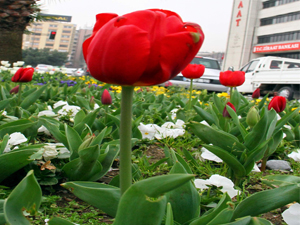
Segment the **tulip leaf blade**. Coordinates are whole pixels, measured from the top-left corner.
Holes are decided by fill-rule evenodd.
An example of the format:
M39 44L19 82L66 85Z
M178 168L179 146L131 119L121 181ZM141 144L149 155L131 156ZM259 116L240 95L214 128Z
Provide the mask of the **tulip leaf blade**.
M47 87L47 85L45 85L43 86L34 92L29 95L21 102L20 107L24 109L26 109L30 107L41 95L43 92Z
M121 193L119 188L111 185L103 184L97 182L77 181L72 182L68 182L60 185L69 190L76 196L82 200L90 204L95 207L100 209L109 215L115 217L117 212L117 208L121 197Z
M49 220L48 224L51 225L73 225L75 224L64 219L56 217L55 217L53 218L50 220Z
M242 137L244 141L246 134L247 136L247 132L245 128L242 124L240 124L238 117L236 113L230 106L226 105L226 108L234 123L238 128L242 136Z
M259 215L281 207L285 205L295 201L299 201L300 197L300 187L296 184L291 184L293 185L288 185L269 190L258 192L243 200L236 208L234 212L233 219L250 215L251 216L257 216Z
M24 217L23 212L25 210L32 215L36 214L40 206L42 198L42 192L40 186L37 181L34 175L33 170L30 170L27 174L22 180L14 189L10 194L5 201L3 206L4 210L5 219L8 224L30 225L30 222Z
M218 126L219 126L219 121L215 118L209 113L200 107L198 106L194 106L195 111L199 114L201 118L202 118L210 125L214 124Z
M208 145L204 144L203 146L223 160L234 172L238 177L243 177L247 175L244 167L239 161L239 160L230 153L227 151L221 148L216 146Z
M78 150L79 146L81 145L83 141L80 136L75 129L71 127L66 124L65 125L65 133L69 148L67 149L69 150L71 154L70 158L71 162L72 160L78 158L79 155Z
M0 138L3 138L4 135L9 134L16 132L22 132L28 128L32 127L33 126L37 123L27 119L19 119L19 120L6 123L2 125L0 125Z
M11 99L5 99L0 101L0 110L6 109L4 108L10 103L13 98L9 98Z

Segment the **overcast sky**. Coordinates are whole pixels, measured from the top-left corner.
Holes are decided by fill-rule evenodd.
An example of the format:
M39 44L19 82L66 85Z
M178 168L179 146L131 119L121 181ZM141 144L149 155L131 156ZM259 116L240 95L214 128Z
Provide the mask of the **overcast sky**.
M109 12L121 15L137 10L153 8L165 9L173 11L179 14L182 18L184 22L194 22L199 24L203 29L205 36L204 44L199 51L213 51L217 52L226 50L227 38L232 8L233 0L42 0L40 1L42 12L44 13L73 16L71 22L77 25L77 29L94 26L95 20L95 16L99 13Z

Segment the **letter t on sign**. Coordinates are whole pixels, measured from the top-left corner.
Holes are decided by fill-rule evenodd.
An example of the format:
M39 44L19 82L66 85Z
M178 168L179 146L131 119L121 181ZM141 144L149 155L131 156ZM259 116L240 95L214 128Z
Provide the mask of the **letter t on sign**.
M236 19L236 26L239 26L239 21L240 23L241 19Z

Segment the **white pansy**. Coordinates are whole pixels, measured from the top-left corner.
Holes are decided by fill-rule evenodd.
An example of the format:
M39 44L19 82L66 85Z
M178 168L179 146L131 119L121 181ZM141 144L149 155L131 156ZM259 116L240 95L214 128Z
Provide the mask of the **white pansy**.
M276 116L277 114L277 120L280 120L281 118L281 117L277 112Z
M178 119L175 124L175 128L179 128L184 129L186 126L184 121L179 119Z
M44 71L36 71L40 74L44 74L46 72Z
M175 108L171 110L171 116L172 120L175 120L177 115L178 114L176 114L179 109L177 108Z
M9 63L9 61L3 61L2 59L1 64L4 65L5 65Z
M213 161L220 163L224 161L223 160L211 152L205 148L203 148L205 147L201 148L201 153L202 151L201 158L208 160Z
M252 168L252 172L261 172L261 171L255 162L253 169Z
M14 62L13 65L13 67L18 67L20 65L16 62Z
M22 143L27 142L27 138L21 133L19 132L15 132L11 134L10 133L9 139L6 146L4 151L3 152L5 153L10 152L13 146L18 145Z
M158 131L158 130L160 127L158 125L154 124L150 124L144 125L143 123L139 123L141 124L138 127L138 128L142 134L142 138L145 139L153 140L155 136L155 135Z
M49 74L52 75L56 72L54 71L49 71Z
M49 71L53 69L53 66L47 66L47 70L49 70Z
M58 114L63 115L68 115L72 117L73 117L80 111L80 107L79 106L69 105L64 105L58 112Z
M23 61L17 61L17 65L19 66L23 66L25 62Z
M56 102L53 106L54 109L60 106L64 105L68 105L68 102L60 100L61 101Z
M289 154L288 153L288 157L293 159L297 162L300 162L300 149L296 149L298 150L293 152Z
M293 128L289 125L284 125L284 127L291 130Z
M31 65L27 65L26 68L31 68L32 66Z
M43 110L45 111L41 111L38 113L38 117L43 116L53 117L57 115L51 110Z
M10 70L10 72L13 76L17 71L17 69L14 68Z
M209 179L205 180L199 179L195 179L194 183L195 183L196 188L200 188L201 190L206 189L205 186L208 188L206 185L213 185L218 187L222 187L221 191L224 193L227 192L230 197L232 198L236 196L239 192L238 190L234 189L234 183L229 179L225 177L219 175L217 174L213 174Z
M200 122L202 124L207 126L211 126L204 120Z
M57 154L58 156L58 151L56 150L56 146L54 145L46 145L42 148L44 148L43 156L45 161L52 160L50 159L56 158Z
M95 102L94 109L94 110L99 108L100 106L96 103Z
M1 114L1 115L6 116L7 114L6 110L5 112L4 110Z
M6 67L2 66L0 68L1 71L7 71L8 69Z
M300 204L298 203L296 203L292 205L286 210L282 213L283 220L289 225L300 225Z
M46 127L42 125L39 129L38 127L38 132L42 133L42 132L49 136L51 135L51 134L47 128Z

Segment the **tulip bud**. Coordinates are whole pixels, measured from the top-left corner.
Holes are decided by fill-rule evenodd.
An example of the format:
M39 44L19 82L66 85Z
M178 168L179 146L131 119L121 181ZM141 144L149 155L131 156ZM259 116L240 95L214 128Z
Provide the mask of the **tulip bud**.
M91 108L93 109L95 105L95 100L94 96L92 96L89 103Z
M260 96L260 88L258 88L253 92L252 97L254 99L258 99Z
M93 135L91 136L82 142L82 143L79 147L78 149L79 151L89 147L93 140L94 140L95 136L96 135Z
M268 106L268 110L271 110L272 108L278 113L284 111L284 110L286 106L286 98L282 96L275 96L270 102Z
M223 111L223 117L227 117L231 118L231 117L226 107L226 105L230 106L236 113L236 110L233 104L229 102L227 103L226 104Z
M102 94L101 99L102 104L107 105L111 105L112 103L112 99L110 94L107 89L105 89Z
M247 122L248 126L253 127L256 125L260 118L258 111L257 111L256 107L251 107L248 113L246 119L246 124Z
M17 94L19 90L19 85L17 85L17 86L13 88L10 90L10 94L14 94L12 93Z

